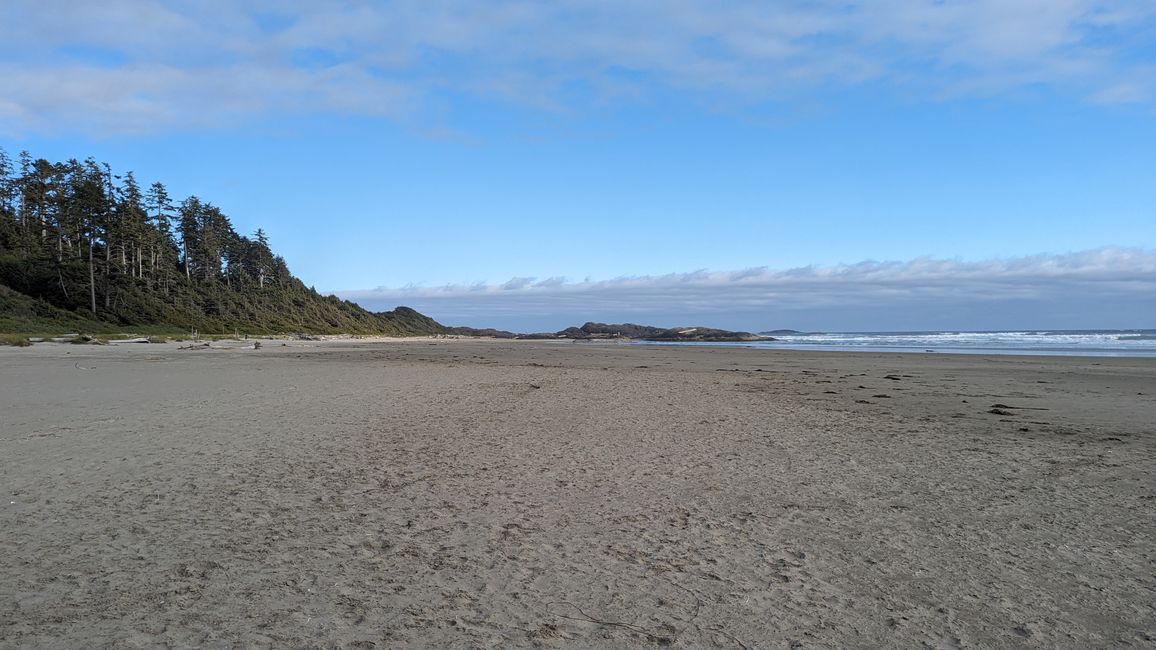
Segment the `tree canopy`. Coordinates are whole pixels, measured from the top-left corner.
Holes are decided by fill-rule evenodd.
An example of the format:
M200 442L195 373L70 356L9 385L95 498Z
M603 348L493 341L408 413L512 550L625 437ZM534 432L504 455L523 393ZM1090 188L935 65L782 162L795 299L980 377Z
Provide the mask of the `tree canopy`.
M291 274L284 259L273 252L262 228L249 236L237 233L230 218L218 207L193 195L175 204L160 181L143 190L132 172L119 175L91 158L53 163L22 151L15 160L0 147L0 288L0 331L71 329L76 322L101 323L111 326L154 326L217 332L323 332L425 334L446 331L440 324L409 309L372 314L351 302L320 294Z

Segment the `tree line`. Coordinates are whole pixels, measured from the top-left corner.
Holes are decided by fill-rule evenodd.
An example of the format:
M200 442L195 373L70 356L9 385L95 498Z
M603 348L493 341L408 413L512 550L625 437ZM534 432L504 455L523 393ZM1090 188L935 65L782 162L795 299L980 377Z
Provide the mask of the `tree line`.
M251 238L237 233L230 220L219 208L192 195L176 204L159 180L143 190L131 171L121 175L91 158L54 163L22 151L15 160L0 147L0 255L8 265L54 265L61 296L48 292L73 307L83 303L94 316L111 307L119 287L130 285L167 295L173 293L176 283L222 284L229 289L262 290L269 286L284 288L292 278L283 259L271 252L266 234L259 228ZM85 297L74 296L76 269L84 271Z
M406 307L374 314L351 302L322 295L291 274L284 259L271 251L266 234L260 228L249 237L237 233L230 219L218 207L193 195L176 203L160 181L143 188L133 173L115 174L108 165L90 159L53 162L22 152L14 159L0 147L0 332L74 331L87 326L111 330L149 326L159 330L198 329L205 333L279 333L294 332L411 335L442 333L448 330L433 320Z

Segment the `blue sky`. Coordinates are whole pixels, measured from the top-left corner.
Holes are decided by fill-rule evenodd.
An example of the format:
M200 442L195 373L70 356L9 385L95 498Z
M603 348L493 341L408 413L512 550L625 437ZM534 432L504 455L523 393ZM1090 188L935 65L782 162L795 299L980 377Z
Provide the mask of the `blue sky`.
M602 2L167 2L144 0L98 3L11 0L0 6L0 144L54 160L92 156L147 182L162 180L174 196L196 195L221 207L243 232L263 227L292 270L310 284L380 310L406 303L447 323L522 329L557 329L589 319L744 328L848 329L1154 327L1156 316L1156 4L1145 1L1052 0L729 2L687 0Z

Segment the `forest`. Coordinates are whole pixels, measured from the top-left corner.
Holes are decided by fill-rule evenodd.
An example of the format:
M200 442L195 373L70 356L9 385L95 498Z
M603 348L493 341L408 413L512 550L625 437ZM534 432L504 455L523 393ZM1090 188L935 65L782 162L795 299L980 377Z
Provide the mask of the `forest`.
M92 159L52 162L21 152L15 159L0 147L0 332L95 332L134 331L268 334L293 332L411 335L442 333L446 328L413 310L402 307L390 312L374 313L334 296L323 296L291 274L284 259L273 252L263 229L242 236L218 207L195 196L174 201L161 181L142 186L132 172L114 173L110 166Z

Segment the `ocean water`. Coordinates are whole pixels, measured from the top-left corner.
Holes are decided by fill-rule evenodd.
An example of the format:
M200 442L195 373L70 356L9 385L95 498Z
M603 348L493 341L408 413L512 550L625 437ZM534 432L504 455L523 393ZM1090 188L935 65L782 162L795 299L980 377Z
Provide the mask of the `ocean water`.
M957 354L996 354L1130 357L1156 357L1156 330L1052 330L972 332L964 331L890 332L854 332L775 334L776 341L724 344L764 348L838 351L927 352Z

